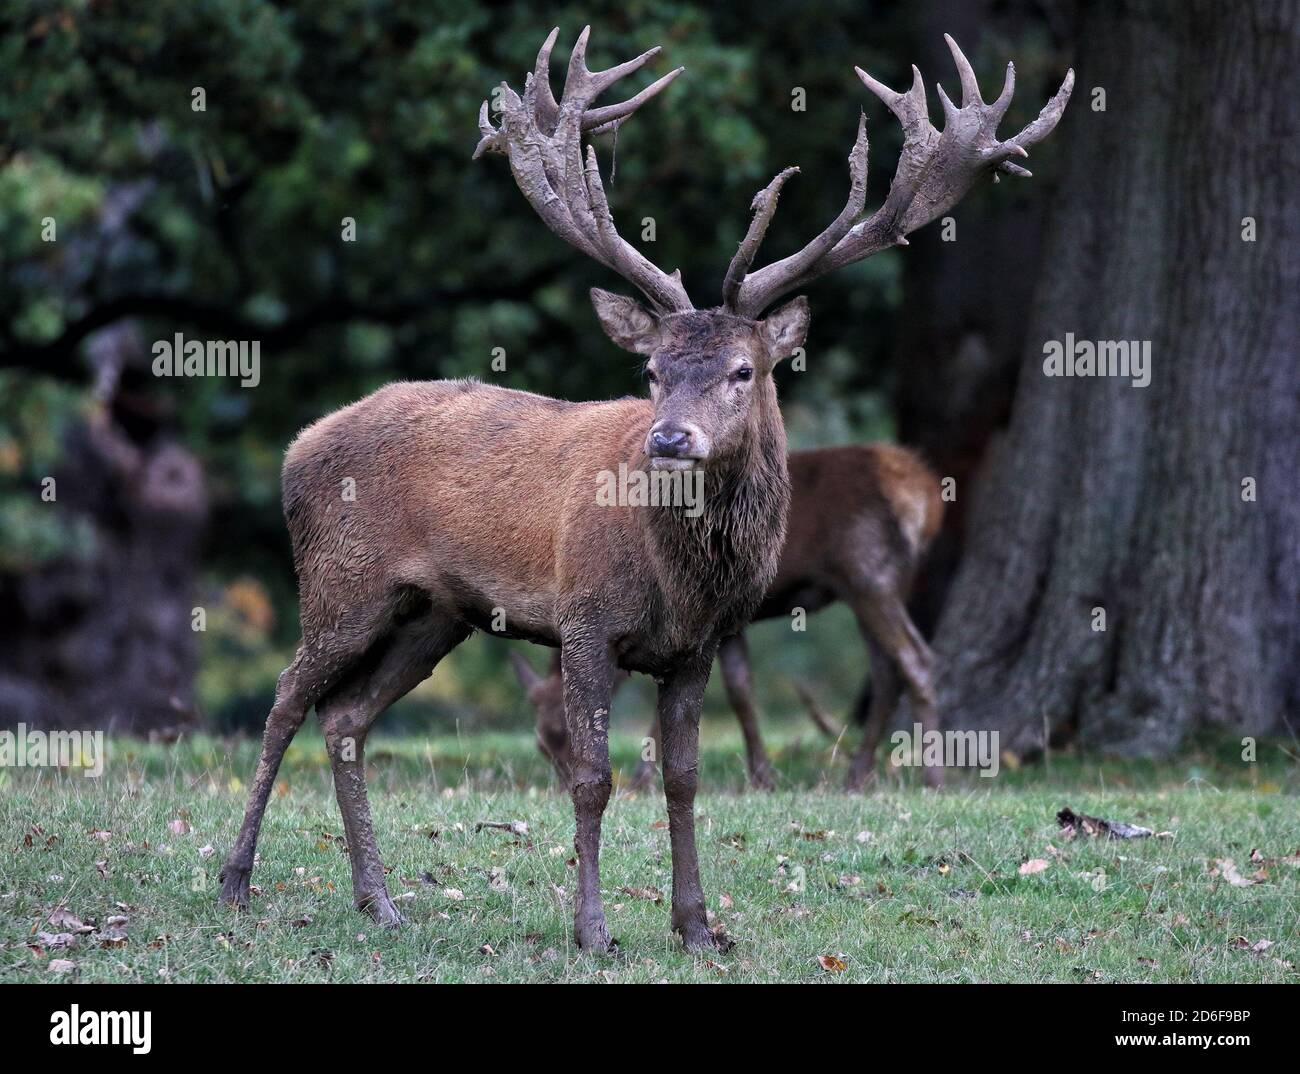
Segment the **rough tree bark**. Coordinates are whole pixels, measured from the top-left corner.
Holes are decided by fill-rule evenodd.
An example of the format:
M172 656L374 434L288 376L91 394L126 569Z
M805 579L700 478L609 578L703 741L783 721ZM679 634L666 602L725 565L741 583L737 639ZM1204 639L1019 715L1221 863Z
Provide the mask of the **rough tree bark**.
M1297 359L1298 126L1294 73L1300 66L1300 11L1295 0L1238 3L1131 1L1085 6L1080 20L1079 87L1059 133L1068 144L1062 182L1050 219L1043 273L1022 364L1011 425L975 494L967 551L940 623L941 708L949 726L1002 729L1004 746L1023 751L1040 746L1046 733L1076 732L1087 745L1157 757L1177 747L1190 731L1211 724L1248 734L1278 729L1300 709L1300 363ZM1069 333L1086 340L1151 340L1152 380L1145 389L1120 379L1045 377L1042 344ZM1091 110L1093 86L1106 90L1106 111ZM1255 220L1257 241L1242 241L1245 217ZM1093 608L1106 611L1105 632L1093 630ZM1257 484L1256 502L1242 499L1247 477Z
M939 225L917 231L902 260L904 298L897 331L895 401L899 441L920 450L937 472L965 487L978 471L990 442L1007 427L1038 272L1045 212L1057 168L1046 169L1038 156L1032 182L1005 182L954 212L956 241L943 241ZM1018 57L1018 95L1029 119L1028 103L1049 98L1065 76L1064 56L1046 55L1043 69L1030 61L1030 49L1004 43L1028 38L1043 22L1041 10L1019 0L994 6L989 0L929 0L909 9L911 28L906 54L944 83L951 83L951 60L942 35L950 33L967 48L990 91L996 86L1008 53ZM931 637L961 557L966 532L968 498L947 504L943 525L915 585L908 607L921 631ZM988 273L989 263L1015 265L1014 272ZM1010 131L1020 126L1009 116L1003 125Z

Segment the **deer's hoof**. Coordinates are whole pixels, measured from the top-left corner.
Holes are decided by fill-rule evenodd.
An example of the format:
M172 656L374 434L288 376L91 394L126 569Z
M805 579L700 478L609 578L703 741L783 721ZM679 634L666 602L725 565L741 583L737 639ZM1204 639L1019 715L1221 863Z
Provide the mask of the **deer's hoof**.
M386 890L375 894L357 898L356 903L357 909L367 914L379 925L388 928L396 928L403 923L402 917Z
M585 922L575 922L575 939L579 947L584 951L601 954L612 953L617 950L617 942L611 939L605 919L602 917Z
M690 953L711 952L726 953L735 946L735 941L731 939L720 925L712 929L702 922L678 929L685 950Z
M942 788L944 784L944 768L937 766L923 768L923 777L925 785L930 788L937 790Z
M874 765L868 764L854 764L850 768L845 780L844 788L847 792L854 793L863 791L875 783Z
M775 789L775 777L770 767L765 766L750 772L750 784L753 789L766 792Z
M250 885L250 869L227 863L222 869L219 875L221 889L218 902L240 910L247 909L249 903Z

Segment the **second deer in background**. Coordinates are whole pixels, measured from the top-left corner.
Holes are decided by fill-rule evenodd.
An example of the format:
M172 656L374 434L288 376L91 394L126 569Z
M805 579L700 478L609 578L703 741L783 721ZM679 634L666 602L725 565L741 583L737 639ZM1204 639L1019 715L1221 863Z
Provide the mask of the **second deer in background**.
M909 616L906 605L918 567L939 528L943 512L939 481L918 456L904 448L884 443L797 451L789 455L792 498L778 573L754 619L789 617L800 609L809 614L842 600L853 612L870 656L870 686L859 699L854 721L863 725L863 737L850 763L845 787L860 790L873 775L877 747L903 689L907 688L918 720L926 727L937 726L933 685L933 655ZM728 698L743 730L750 783L765 790L773 785L774 773L757 724L748 651L743 633L724 640L717 654ZM558 668L544 679L516 652L513 663L537 714L538 745L567 783L569 748ZM644 786L653 778L654 762L642 761L633 782ZM926 783L941 786L943 768L925 768ZM650 733L658 743L657 720Z

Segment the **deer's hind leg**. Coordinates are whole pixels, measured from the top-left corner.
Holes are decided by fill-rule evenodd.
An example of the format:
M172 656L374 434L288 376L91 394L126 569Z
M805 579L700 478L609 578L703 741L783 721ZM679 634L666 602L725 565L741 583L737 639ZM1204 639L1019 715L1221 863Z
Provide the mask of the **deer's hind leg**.
M745 744L749 779L752 786L762 790L771 790L775 783L771 762L764 747L753 702L751 668L746 640L742 632L723 640L718 657L727 696L740 724Z
M870 678L863 688L854 713L854 722L862 726L862 740L851 761L845 785L848 791L859 791L874 779L877 747L895 709L902 685L894 663L879 643L864 629L870 664Z
M939 731L939 717L936 709L933 654L913 623L901 599L894 589L886 591L876 590L867 596L855 598L851 603L864 633L868 633L884 651L907 690L923 734ZM888 716L886 712L869 717L867 730L859 756L868 748L874 756L874 749ZM928 787L942 787L945 769L941 766L925 766L923 776ZM879 722L879 727L873 727L873 719Z
M356 624L349 630L337 630L304 638L293 661L281 674L277 683L275 700L264 729L262 748L241 827L234 846L219 875L221 886L220 901L243 910L248 905L250 879L262 820L284 753L304 721L308 710L360 659L384 628L382 615Z
M437 662L469 634L468 628L453 619L423 618L397 626L376 646L362 665L319 702L316 712L325 737L351 864L355 905L383 925L399 925L401 918L389 895L373 831L365 780L364 745L372 724L383 711L430 675Z

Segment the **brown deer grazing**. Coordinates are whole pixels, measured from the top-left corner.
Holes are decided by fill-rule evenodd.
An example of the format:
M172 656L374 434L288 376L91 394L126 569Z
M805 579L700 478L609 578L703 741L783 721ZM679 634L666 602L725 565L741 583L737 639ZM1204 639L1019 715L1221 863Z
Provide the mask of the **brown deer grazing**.
M873 774L876 749L904 683L911 696L917 718L926 730L938 725L934 704L932 654L908 614L906 604L919 563L941 525L943 510L938 479L913 452L890 444L873 444L791 452L788 461L792 492L785 542L776 576L754 619L788 617L798 607L811 614L839 600L848 604L855 616L870 654L871 690L863 692L854 721L864 725L862 740L850 763L845 787L860 790ZM743 632L721 642L718 659L729 701L742 728L750 783L762 789L771 788L774 774L757 725L747 648ZM518 652L511 652L512 664L536 711L539 749L552 763L562 783L567 782L570 756L558 667L543 679ZM654 762L642 759L632 783L643 787L653 779ZM942 767L926 767L925 778L933 786L942 785ZM658 743L660 735L656 720L649 733Z
M599 73L588 70L585 29L573 50L560 102L548 88L552 31L521 96L502 86L500 128L493 128L484 102L476 154L505 153L520 190L554 233L638 287L650 305L593 289L596 314L613 342L646 357L651 398L573 404L471 381L396 383L323 419L301 433L285 455L283 497L299 581L302 644L278 685L243 825L222 874L222 899L246 906L259 824L284 750L314 704L324 732L351 860L355 903L382 923L397 923L371 826L364 776L365 735L380 712L415 686L471 631L506 624L497 633L559 647L573 765L571 776L579 867L575 898L574 939L585 949L605 950L611 944L600 896L598 857L602 816L612 790L606 728L614 676L620 667L656 677L673 870L671 924L691 950L727 942L709 929L699 875L693 822L700 703L717 645L750 620L777 571L789 498L785 437L772 377L773 366L803 343L809 318L803 297L764 317L774 300L831 270L902 242L904 235L946 211L981 177L1006 170L1057 123L1073 79L1017 137L1000 143L994 131L1011 98L1012 76L995 104L983 103L967 59L952 45L964 92L960 110L944 97L944 133L929 125L920 75L905 95L858 74L899 118L907 134L898 172L883 208L862 222L867 146L862 124L850 161L851 191L843 213L804 249L757 272L748 271L789 170L758 196L756 217L728 272L722 308L694 310L678 274L662 272L619 236L611 217L593 151L582 137L613 128L672 81L674 70L623 103L593 108L596 98L660 50ZM630 471L701 470L706 480L702 508L603 506L596 493L621 463Z

